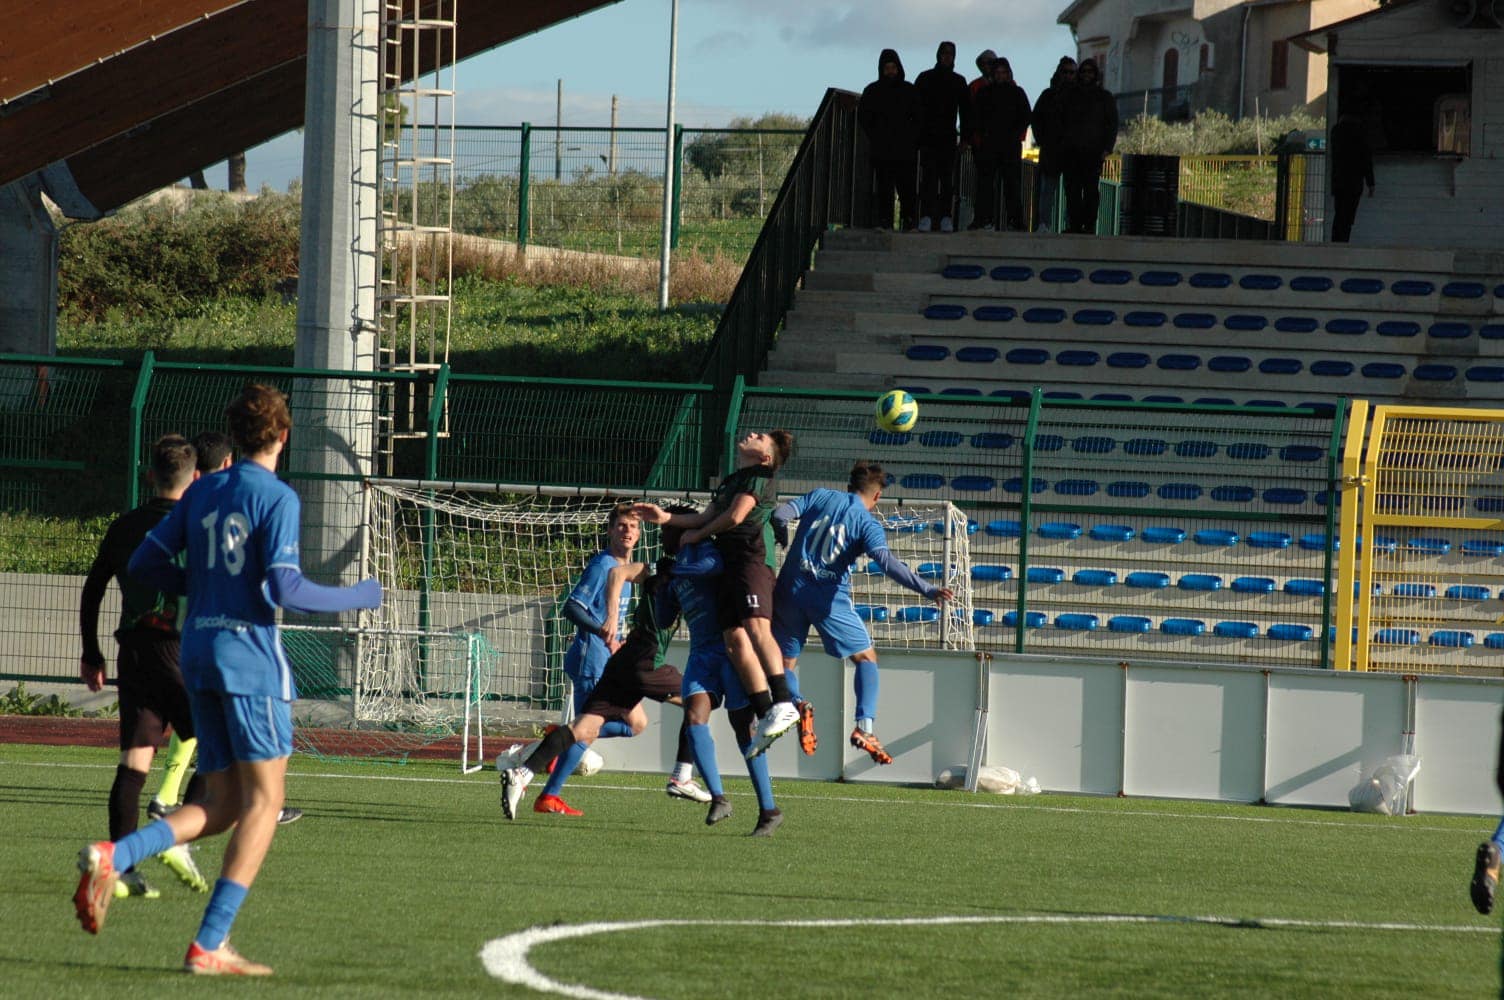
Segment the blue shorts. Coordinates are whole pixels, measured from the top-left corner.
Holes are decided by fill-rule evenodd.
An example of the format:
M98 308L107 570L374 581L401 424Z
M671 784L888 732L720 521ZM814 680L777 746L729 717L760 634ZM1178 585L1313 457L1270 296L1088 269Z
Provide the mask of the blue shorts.
M691 650L684 672L681 694L686 701L695 694L707 694L716 702L724 702L724 707L729 711L746 707L750 704L747 694L723 647L718 649Z
M292 726L290 702L266 695L240 695L214 691L189 692L196 735L198 739L198 770L205 773L224 771L236 762L255 762L287 757L292 753Z
M822 639L824 651L832 657L843 659L870 648L872 641L865 625L857 614L849 590L843 587L833 594L820 588L807 587L792 590L779 589L775 595L772 631L783 656L792 659L799 657L812 625Z

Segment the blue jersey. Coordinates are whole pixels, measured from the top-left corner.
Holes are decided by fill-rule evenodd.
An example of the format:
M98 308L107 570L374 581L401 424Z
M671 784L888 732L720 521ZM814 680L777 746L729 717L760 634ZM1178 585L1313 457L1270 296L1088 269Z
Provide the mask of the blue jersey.
M717 620L716 578L700 576L675 576L664 593L667 607L661 607L660 618L667 611L676 607L688 628L691 652L705 650L725 652L725 641Z
M145 544L154 544L170 558L186 550L187 608L182 630L181 667L188 690L269 696L289 701L296 697L290 664L282 648L276 624L276 608L265 589L268 571L279 567L299 571L300 502L296 494L272 472L251 461L242 461L224 472L195 481L169 515L147 535Z
M833 594L844 587L849 589L850 568L863 553L872 554L887 548L886 536L878 520L869 512L858 494L821 488L789 502L799 523L779 577L778 586L781 590L815 587Z
M566 600L579 605L592 620L605 623L608 577L611 569L623 564L608 552L600 552L591 558ZM611 652L601 637L580 627L577 632L565 656L565 672L573 678L598 679ZM626 582L622 589L614 631L615 636L619 639L627 632L632 585Z

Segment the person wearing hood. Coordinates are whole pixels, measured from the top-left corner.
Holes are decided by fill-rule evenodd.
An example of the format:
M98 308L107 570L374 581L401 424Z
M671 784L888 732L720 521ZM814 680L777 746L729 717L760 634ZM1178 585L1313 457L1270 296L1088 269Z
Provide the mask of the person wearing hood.
M993 67L992 82L980 91L977 98L977 116L981 145L977 153L978 176L977 211L972 227L1022 229L1021 166L1022 142L1030 124L1031 108L1025 92L1014 82L1010 64L1006 58L999 57ZM1002 190L1002 210L1000 214L998 200L999 186Z
M957 122L959 117L961 136L968 136L972 132L970 92L964 77L954 71L956 48L954 42L944 41L938 46L935 66L919 74L915 82L921 102L922 120L919 152L920 170L920 216L918 230L928 232L934 223L941 232L953 232L952 207L955 191L954 175L957 146Z
M1036 230L1043 232L1052 232L1061 178L1061 134L1063 130L1063 106L1066 94L1074 81L1077 67L1075 59L1064 55L1060 60L1048 88L1039 95L1033 106L1032 123L1035 142L1038 148L1037 179L1037 205Z
M895 49L883 49L879 59L879 77L864 89L858 105L858 124L867 138L874 177L872 201L872 224L878 228L889 229L895 188L900 205L900 228L912 228L916 221L916 159L922 120L920 95L914 85L906 81L902 64Z
M1065 182L1069 232L1090 234L1095 232L1099 205L1099 185L1103 161L1114 149L1118 128L1118 116L1115 98L1101 86L1099 69L1095 61L1088 59L1081 64L1077 72L1075 85L1064 93L1062 123L1060 138L1062 172Z

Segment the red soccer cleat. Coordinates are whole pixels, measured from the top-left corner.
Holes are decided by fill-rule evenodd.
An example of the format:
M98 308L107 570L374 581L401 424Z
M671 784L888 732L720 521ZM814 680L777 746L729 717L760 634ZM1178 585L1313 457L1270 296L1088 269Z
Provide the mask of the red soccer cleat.
M549 813L570 816L582 816L583 812L570 806L559 797L551 794L540 796L535 802L534 811L538 813Z
M107 910L114 897L114 891L119 875L113 864L115 845L106 841L91 844L82 849L79 856L78 865L81 875L74 899L77 916L83 929L90 934L98 934L103 925Z
M271 967L251 961L242 956L226 940L219 948L212 950L205 949L194 941L190 946L184 960L184 971L190 974L203 975L270 976L273 972Z

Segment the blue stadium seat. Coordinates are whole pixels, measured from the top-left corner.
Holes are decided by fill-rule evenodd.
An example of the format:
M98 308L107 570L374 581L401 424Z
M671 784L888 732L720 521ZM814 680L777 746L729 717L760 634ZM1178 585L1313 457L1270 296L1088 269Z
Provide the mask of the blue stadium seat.
M1193 542L1199 545L1223 547L1236 546L1240 540L1239 534L1232 530L1212 528L1197 530L1192 537Z
M1015 441L1014 435L1002 432L983 432L972 435L970 440L971 446L975 448L1003 450L1011 447Z
M1114 285L1125 285L1131 282L1132 278L1131 272L1122 269L1110 268L1100 268L1092 271L1090 275L1090 281L1095 284Z
M983 493L990 492L995 488L996 482L994 478L982 475L962 475L951 478L951 488L957 492L968 493Z
M938 490L945 486L945 477L941 475L932 473L913 473L902 476L899 484L906 489Z
M1492 593L1488 587L1479 585L1452 585L1447 588L1445 595L1446 599L1475 601L1482 600L1490 600Z
M1354 364L1348 361L1329 359L1322 359L1312 363L1310 369L1312 375L1322 377L1345 377L1351 375L1355 368Z
M1040 280L1049 283L1072 283L1079 282L1084 275L1080 269L1072 267L1053 266L1044 268L1039 273Z
M1494 496L1478 497L1474 502L1474 507L1481 512L1492 513L1504 511L1504 497Z
M1273 505L1298 505L1306 503L1309 497L1307 490L1295 488L1271 488L1263 491L1262 498L1265 503Z
M1141 537L1144 542L1150 544L1179 544L1184 542L1187 534L1185 529L1169 526L1151 526L1143 530Z
M1156 491L1156 495L1165 500L1198 500L1201 496L1204 490L1199 484L1183 482L1162 484Z
M1249 533L1247 540L1247 545L1252 548L1267 549L1286 549L1290 547L1293 540L1290 534L1278 531L1254 531Z
M1100 326L1112 324L1116 319L1116 313L1107 309L1092 308L1077 310L1072 317L1073 321L1079 325L1092 326Z
M1437 339L1465 339L1471 335L1472 329L1468 323L1455 321L1436 321L1428 329L1428 336Z
M967 315L966 307L956 304L931 304L923 309L923 315L926 319L951 321L963 318Z
M1292 278L1289 283L1289 287L1294 291L1307 292L1322 292L1329 291L1333 286L1333 281L1329 277L1310 275L1303 275Z
M1150 355L1139 352L1117 352L1107 356L1106 362L1109 367L1122 368L1145 368L1151 363Z
M974 280L983 277L986 273L986 269L980 265L970 264L951 264L943 268L942 275L945 279L962 280Z
M1042 392L1042 398L1048 400L1079 400L1083 399L1083 394L1073 391L1056 391Z
M1261 399L1251 399L1243 403L1244 407L1267 408L1271 409L1278 408L1286 408L1287 404L1281 400Z
M1392 555L1396 553L1398 548L1398 539L1387 536L1374 536L1370 546L1373 551L1384 554ZM1363 538L1359 535L1358 542L1360 552L1363 546Z
M1148 496L1152 490L1148 483L1133 481L1114 481L1105 488L1108 495L1117 498L1138 499Z
M1175 444L1174 452L1178 457L1201 458L1215 456L1221 448L1217 442L1206 440L1183 440Z
M856 604L855 608L860 620L880 623L887 622L889 618L889 609L885 606L877 606L862 604Z
M1493 383L1504 382L1504 367L1496 366L1472 366L1466 369L1465 376L1468 381Z
M1047 363L1050 359L1050 353L1046 350L1031 348L1015 348L1008 351L1005 357L1008 363L1018 365L1039 365Z
M948 387L941 390L941 395L946 396L958 396L981 397L983 394L981 389L969 387Z
M1173 353L1161 355L1157 360L1157 367L1163 370L1186 371L1199 369L1201 362L1199 355Z
M939 612L937 608L929 606L909 606L898 609L896 616L897 620L902 622L919 623L935 622L939 616Z
M978 608L974 608L972 617L973 625L977 627L984 627L992 625L995 620L995 615L993 611L986 609Z
M1101 357L1098 352L1089 350L1063 350L1056 353L1055 360L1057 364L1065 366L1093 366L1099 362Z
M1494 294L1497 297L1504 298L1504 284L1495 285Z
M1141 401L1145 403L1166 404L1182 404L1185 402L1183 397L1177 395L1161 394L1144 395Z
M1033 307L1023 310L1022 317L1026 323L1057 324L1063 322L1068 315L1064 309L1053 307Z
M1494 323L1481 325L1478 332L1481 339L1504 339L1504 324Z
M1275 329L1280 332L1293 333L1306 333L1313 332L1318 329L1319 323L1315 318L1307 317L1278 317L1275 322Z
M1252 638L1258 635L1259 629L1257 625L1250 622L1224 621L1216 624L1213 630L1216 636L1231 638Z
M1124 542L1132 540L1136 534L1135 530L1130 526L1124 525L1102 524L1093 527L1088 534L1091 539L1099 541Z
M1199 397L1192 402L1197 405L1210 406L1231 406L1235 404L1233 399L1225 397Z
M1376 631L1372 641L1379 644L1390 645L1417 645L1420 640L1420 633L1414 629L1394 628L1384 628Z
M1073 496L1092 496L1101 488L1096 480L1086 479L1064 479L1055 481L1054 490L1057 494Z
M949 357L951 352L948 348L942 345L912 345L905 352L905 356L911 361L940 361Z
M1134 571L1127 574L1124 580L1125 585L1129 587L1147 589L1161 589L1169 587L1170 577L1166 573L1154 571Z
M1269 627L1266 632L1266 636L1271 639L1297 641L1308 641L1314 637L1314 630L1311 626L1296 624L1276 624Z
M1057 615L1055 622L1056 628L1064 630L1096 630L1100 621L1096 615L1083 613L1064 613Z
M1138 310L1129 312L1124 315L1124 321L1126 325L1134 327L1156 327L1163 326L1168 319L1163 312Z
M1441 292L1442 296L1447 297L1465 299L1475 299L1484 297L1487 293L1486 286L1479 282L1469 281L1452 281L1443 285Z
M1285 593L1300 596L1323 596L1327 590L1325 584L1322 580L1304 579L1292 579L1287 581L1282 588Z
M1420 334L1420 326L1417 322L1406 320L1384 320L1377 324L1376 331L1380 336L1391 337L1412 337Z
M1191 275L1187 282L1193 287L1200 288L1218 289L1230 287L1232 281L1231 276L1225 273L1213 272L1199 272Z
M1115 571L1098 569L1084 569L1076 572L1072 577L1072 583L1082 586L1104 587L1117 585L1119 577Z
M1042 612L1030 611L1025 613L1024 624L1026 628L1036 628L1043 627L1047 622L1047 616ZM1017 627L1019 620L1017 611L1007 611L1002 617L1002 625L1006 627Z
M1351 277L1341 280L1340 289L1343 293L1368 295L1377 294L1383 291L1384 285L1382 279Z
M1223 324L1227 329L1235 331L1247 331L1254 332L1263 330L1270 324L1266 316L1253 314L1232 314L1225 318Z
M926 395L931 394L932 390L927 387L916 385L898 385L893 387L908 392L912 395Z
M1182 280L1182 276L1179 272L1162 270L1149 270L1141 273L1139 277L1140 284L1153 287L1172 287L1178 285Z
M1041 538L1057 540L1074 540L1080 538L1083 529L1078 524L1066 522L1047 522L1039 525L1037 532Z
M1130 394L1120 393L1095 393L1090 398L1094 401L1123 402L1128 402L1132 401L1134 397Z
M1233 580L1230 586L1231 591L1242 593L1272 593L1275 589L1275 582L1272 578L1260 577L1238 577Z
M1053 434L1038 434L1034 440L1034 451L1039 452L1052 452L1061 451L1065 446L1065 439L1063 435Z
M1169 618L1162 621L1160 625L1160 631L1166 634L1185 636L1199 636L1205 634L1205 624L1201 620L1180 618Z
M1418 537L1407 540L1405 548L1410 552L1425 555L1447 555L1451 550L1451 543L1448 539L1435 537Z
M1173 321L1174 327L1182 329L1210 329L1216 326L1216 317L1208 313L1189 312L1176 314Z
M900 432L886 431L878 429L870 432L868 436L869 443L880 446L901 446L907 444L913 436L911 432Z
M991 397L1026 402L1031 401L1032 395L1029 391L1017 389L996 389L987 394Z
M1178 589L1193 591L1216 591L1222 589L1223 581L1220 576L1212 574L1193 573L1182 575L1177 583Z
M1472 632L1459 630L1439 630L1432 633L1427 641L1432 646L1457 648L1468 648L1474 645L1475 637Z
M1396 295L1408 297L1428 296L1436 290L1433 282L1426 280L1408 279L1394 282L1390 289Z
M1491 633L1484 638L1484 646L1491 649L1504 649L1504 633Z
M1065 574L1062 569L1051 567L1029 567L1026 574L1026 580L1030 583L1058 584L1064 580Z
M997 348L980 346L968 346L957 350L955 356L957 361L965 363L993 363L999 358L1001 353Z
M1283 283L1280 276L1272 274L1247 274L1240 278L1239 283L1241 288L1251 290L1272 290L1279 289Z
M1103 436L1083 435L1075 438L1071 443L1073 451L1078 453L1095 454L1106 454L1115 450L1117 443L1115 439Z
M1004 582L1012 579L1013 572L1010 566L982 564L973 566L971 575L974 582Z
M1108 629L1113 632L1139 634L1145 634L1151 631L1152 623L1148 617L1125 615L1111 617L1108 622Z
M1214 487L1210 492L1211 499L1219 503L1226 503L1239 504L1251 502L1255 499L1257 492L1253 487L1235 484L1224 484Z
M1259 363L1259 371L1264 374L1277 374L1282 375L1297 374L1303 370L1303 362L1294 358L1266 358Z
M1235 459L1250 461L1260 461L1266 459L1271 453L1272 449L1270 445L1256 442L1238 442L1228 446L1226 450L1227 457Z
M919 434L918 439L920 444L927 447L954 447L960 445L964 439L964 435L958 431L938 430L936 431L927 431Z
M1287 445L1280 449L1279 456L1282 461L1299 463L1320 461L1325 455L1325 451L1322 447L1307 445Z
M1461 545L1462 552L1467 555L1476 556L1496 557L1504 555L1504 544L1490 539L1470 539L1464 541Z
M1229 373L1239 373L1249 371L1252 367L1252 360L1246 357L1218 355L1209 359L1207 363L1208 370Z
M879 576L884 574L880 565L874 561L869 561L864 568L860 569L853 568L853 572L859 572L869 576Z
M1359 318L1345 318L1339 317L1327 321L1324 328L1329 333L1339 335L1361 335L1367 333L1369 328L1369 321Z
M993 268L990 273L992 280L1013 282L1026 281L1032 278L1034 273L1031 267L1020 265L1002 265Z
M1018 314L1015 307L1003 305L978 306L973 313L973 320L985 322L1005 322L1013 320Z
M945 572L945 564L936 562L924 562L915 567L915 573L922 578L931 580L944 578Z
M1417 364L1412 373L1415 380L1420 381L1430 381L1443 382L1456 380L1458 373L1457 366L1435 363Z
M1331 403L1322 401L1303 401L1295 405L1301 408L1309 411L1314 415L1323 418L1330 418L1334 416L1336 411L1335 405Z
M985 530L986 534L993 537L1014 538L1021 537L1022 531L1021 522L1016 520L994 520L987 523Z

